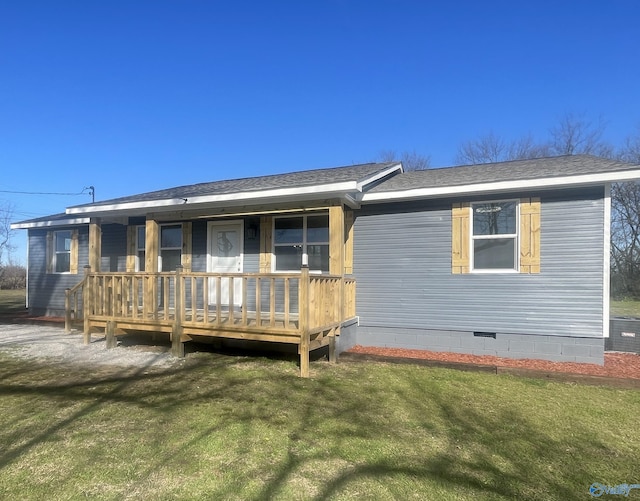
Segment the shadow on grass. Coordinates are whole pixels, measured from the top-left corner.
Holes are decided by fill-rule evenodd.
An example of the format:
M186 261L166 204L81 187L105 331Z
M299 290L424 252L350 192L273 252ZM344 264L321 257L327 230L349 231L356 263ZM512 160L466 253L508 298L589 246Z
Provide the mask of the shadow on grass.
M17 437L0 451L0 470L21 458L37 446L111 405L125 405L128 412L148 408L172 420L176 410L202 404L211 410L212 424L197 430L178 445L158 449L156 456L136 473L136 482L151 482L156 471L178 458L188 458L196 445L240 423L248 430L260 423L287 435L286 446L274 463L239 472L239 482L252 480L252 475L263 475L262 488L254 499L270 499L286 495L304 471L318 463L343 465L337 472L326 472L312 492L300 491L302 499L329 499L363 481L384 481L395 498L407 494L394 484L410 482L425 485L440 485L452 492L510 498L545 498L548 492L558 499L576 498L576 486L566 479L562 466L572 468L572 478L587 478L591 472L566 454L568 447L577 458L593 452L593 447L607 449L603 442L582 447L570 438L557 440L527 417L527 403L519 407L481 407L462 398L469 390L458 379L435 381L431 370L422 368L369 368L363 365L314 367L315 379L299 380L295 364L277 365L277 361L200 352L182 368L157 370L149 367L95 374L93 368L78 372L68 368L33 365L18 370L10 366L0 367L0 398L12 396L40 397L62 403L70 402L79 407L63 417L51 422L24 441ZM216 498L239 496L238 484L222 484L201 495ZM425 444L411 441L434 435L440 444L432 450ZM252 455L251 443L238 444L243 454ZM75 470L66 472L68 479L86 466L78 463ZM158 428L159 437L172 431ZM355 446L356 442L370 445Z

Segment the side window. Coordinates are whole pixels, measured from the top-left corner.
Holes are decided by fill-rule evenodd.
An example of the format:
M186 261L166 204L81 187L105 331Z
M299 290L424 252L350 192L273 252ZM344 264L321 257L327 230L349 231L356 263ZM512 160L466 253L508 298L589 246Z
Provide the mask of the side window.
M71 250L72 234L71 230L66 230L62 231L54 231L54 244L53 267L54 273L69 273L71 270Z
M78 230L75 229L71 230L62 230L48 231L46 235L46 257L47 261L46 265L47 273L66 273L77 274L78 270Z
M519 271L518 258L519 254L518 237L518 201L506 201L471 203L472 215L472 230L471 234L472 246L471 250L472 262L472 270L477 271L489 270L494 271Z
M145 247L146 243L145 238L145 226L136 226L136 262L135 271L145 271Z

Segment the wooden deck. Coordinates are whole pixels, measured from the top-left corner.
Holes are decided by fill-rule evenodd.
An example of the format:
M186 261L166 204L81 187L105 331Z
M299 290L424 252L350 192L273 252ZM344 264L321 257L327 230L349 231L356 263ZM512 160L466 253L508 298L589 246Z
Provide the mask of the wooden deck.
M173 353L178 356L184 356L184 344L195 336L297 344L300 357L301 376L309 377L309 351L329 345L330 360L335 360L335 340L344 321L355 316L355 280L344 276L311 274L305 267L298 273L240 273L218 274L185 272L181 269L168 273L93 273L87 268L82 282L66 292L66 309L65 328L69 331L73 322L82 322L86 344L93 332L106 332L108 347L115 346L116 335L135 331L160 332L170 333Z

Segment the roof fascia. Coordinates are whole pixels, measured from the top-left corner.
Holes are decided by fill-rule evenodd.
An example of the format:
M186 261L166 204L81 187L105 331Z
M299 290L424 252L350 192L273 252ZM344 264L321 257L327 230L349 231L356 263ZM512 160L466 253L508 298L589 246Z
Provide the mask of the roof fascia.
M361 181L356 184L357 191L361 192L368 185L386 177L392 174L397 171L401 174L403 172L402 163L398 163L380 172Z
M11 223L11 229L26 229L43 228L63 226L80 225L85 224L89 224L90 220L88 217L84 218L80 217L80 218L67 219L63 220L59 220L39 221L35 222Z
M240 201L250 201L273 198L296 197L304 198L309 195L322 198L331 197L339 197L349 192L357 191L358 187L355 181L336 183L304 187L284 188L251 192L245 192L182 198L172 198L168 199L118 203L107 205L95 205L71 207L66 210L66 214L91 214L152 209L156 211L164 209L173 210L180 206L187 206L203 204L228 203L236 203Z
M535 188L554 188L576 186L584 186L615 182L628 181L640 179L640 170L622 171L559 177L483 183L455 186L448 186L429 188L420 188L385 192L365 193L362 197L362 203L438 197L463 194L485 193L524 190Z

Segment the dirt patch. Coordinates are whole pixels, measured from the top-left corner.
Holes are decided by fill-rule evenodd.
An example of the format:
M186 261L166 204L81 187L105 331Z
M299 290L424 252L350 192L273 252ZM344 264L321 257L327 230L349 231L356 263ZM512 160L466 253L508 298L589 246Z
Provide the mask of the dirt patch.
M640 379L640 354L611 352L604 354L604 365L564 362L556 362L533 359L511 359L492 356L484 356L420 350L355 346L346 353L362 354L392 358L436 361L444 363L466 366L509 368L532 371L576 374L592 376L626 379Z
M67 335L60 326L50 325L2 324L0 328L0 351L25 359L46 359L54 362L92 367L97 366L137 367L156 368L177 367L184 363L184 359L177 358L171 355L166 347L160 346L120 346L107 350L104 336L92 335L92 342L88 345L84 345L82 333L75 331Z

